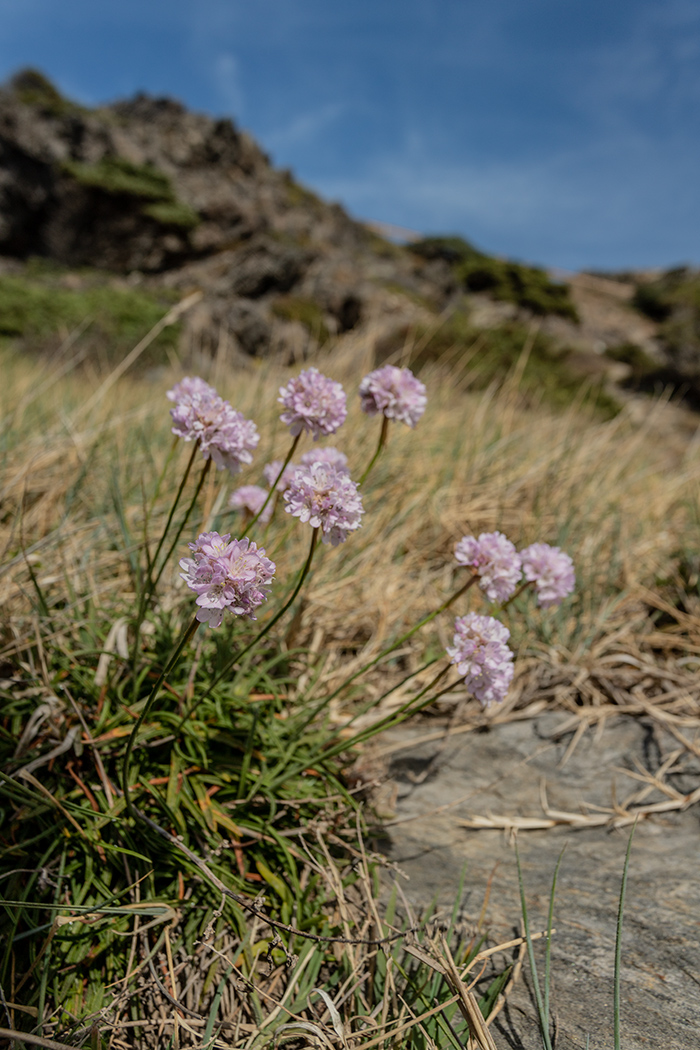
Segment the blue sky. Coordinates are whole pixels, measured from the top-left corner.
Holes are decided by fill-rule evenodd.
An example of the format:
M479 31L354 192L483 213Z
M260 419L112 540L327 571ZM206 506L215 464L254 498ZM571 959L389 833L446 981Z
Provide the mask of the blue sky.
M64 92L89 105L144 91L177 97L193 108L232 118L256 137L278 166L291 167L298 178L328 198L341 201L353 215L401 225L420 232L458 232L490 252L568 269L666 266L685 261L700 263L700 0L352 0L0 0L0 79L26 64L42 68Z

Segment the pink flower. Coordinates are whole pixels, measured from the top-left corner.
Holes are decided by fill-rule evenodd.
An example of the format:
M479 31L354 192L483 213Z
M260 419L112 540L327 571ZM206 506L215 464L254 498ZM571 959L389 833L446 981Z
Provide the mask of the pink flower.
M287 512L322 530L322 540L335 546L346 540L348 533L359 528L361 516L364 512L357 484L344 472L328 464L319 462L297 468L288 488L283 494Z
M193 557L181 559L182 577L191 589L197 593L196 604L200 607L197 613L197 621L208 622L211 627L218 627L222 622L224 610L254 619L253 610L269 597L262 588L270 587L275 571L275 564L265 556L265 551L247 538L231 541L230 534L221 535L215 532L201 534L195 543L188 544Z
M187 441L197 441L205 459L212 458L220 469L226 468L233 474L239 472L243 465L252 463L252 453L260 440L256 426L217 394L214 388L200 379L187 377L166 395L176 403L170 411L173 422L172 432Z
M423 383L419 381L408 368L401 369L393 365L387 365L370 373L362 380L359 390L362 410L370 415L382 414L388 419L400 421L414 428L425 410L427 402L426 389Z
M230 496L228 506L233 509L244 511L252 517L258 515L268 496L268 491L257 485L246 485L238 488ZM272 499L259 519L264 523L270 520L273 507Z
M539 607L546 608L559 604L563 599L573 592L575 585L575 575L573 562L569 555L557 548L544 543L534 543L520 552L525 579L535 584Z
M279 474L283 464L283 460L274 460L263 467L263 475L265 480L271 488L274 484ZM289 463L285 468L283 473L279 481L274 487L281 490L287 486L296 469L295 464Z
M217 393L214 387L207 383L199 377L185 377L170 390L166 395L168 399L177 403L192 403L198 396L211 395L216 395Z
M303 431L311 433L316 441L321 435L334 433L343 423L347 414L345 393L341 384L321 374L314 366L289 381L286 387L281 387L279 401L285 409L280 418L290 429L292 436L296 436Z
M504 700L513 677L513 654L506 644L510 634L509 630L493 617L471 613L456 619L453 645L446 650L452 664L456 665L459 673L464 676L467 687L484 707Z
M328 446L311 450L305 453L301 457L301 464L308 466L317 462L326 463L345 473L349 473L347 456L332 446Z
M504 602L514 593L521 576L521 560L513 544L500 532L481 533L478 538L466 536L455 547L455 558L461 564L473 568L480 578L480 585L490 601Z

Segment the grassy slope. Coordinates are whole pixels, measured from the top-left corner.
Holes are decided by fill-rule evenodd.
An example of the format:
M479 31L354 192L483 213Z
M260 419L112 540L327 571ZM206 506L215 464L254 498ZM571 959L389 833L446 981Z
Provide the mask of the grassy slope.
M331 688L450 594L459 579L451 549L464 533L501 529L519 546L540 539L563 546L574 557L579 583L574 601L545 616L523 598L505 614L518 653L517 676L507 710L538 700L565 706L600 702L599 665L609 677L615 656L633 651L674 667L698 635L697 563L698 449L658 440L665 406L651 408L641 428L622 416L603 423L578 405L558 414L520 399L518 364L508 377L475 394L454 394L461 367L431 364L422 373L430 394L429 410L416 432L393 426L387 451L366 486L364 527L342 547L321 549L303 604L231 690L222 690L172 750L142 749L142 780L164 781L173 826L247 895L266 889L272 913L312 931L346 930L338 903L346 893L358 929L366 930L373 908L367 875L361 881L341 848L338 880L319 851L352 818L336 787L302 774L283 786L280 818L257 805L235 806L248 777L261 776L288 744L285 727L314 680L315 696ZM116 776L124 733L132 723L126 660L112 656L105 686L95 682L95 670L111 628L133 609L144 523L144 493L151 494L172 446L165 391L178 374L154 384L125 379L100 397L98 375L62 375L5 348L2 363L2 620L6 625L0 655L9 703L2 726L5 769L13 769L12 753L38 698L49 706L42 730L25 740L23 763L45 754L76 723L71 695L99 739L108 776ZM62 885L61 904L93 904L119 893L114 933L108 922L58 929L44 955L37 957L46 932L17 943L18 960L34 959L35 977L21 994L11 976L14 949L6 948L3 971L16 1001L48 1012L62 1005L45 1034L80 1027L79 1019L105 1009L101 1024L139 1015L139 998L129 997L127 950L144 950L134 931L133 910L139 896L176 909L172 935L175 966L198 972L186 1002L207 1017L226 966L198 946L208 921L219 931L217 944L263 992L240 1003L227 991L222 1016L237 1019L252 1038L268 1011L263 989L279 994L288 980L281 948L264 964L270 933L227 904L223 920L214 914L219 901L170 851L149 876L148 843L135 830L119 838L119 801L112 817L93 765L85 756L73 768L95 800L57 764L35 773L78 823L51 839L56 811L35 793L2 802L16 848L7 857L12 867L35 866L36 848L22 852L28 828L43 827L54 852L43 860L49 881L38 886L36 871L27 892L47 903ZM276 394L289 372L261 363L234 375L220 357L208 378L260 427L263 437L255 465L239 480L258 482L261 464L287 450L287 433L277 420ZM353 394L371 363L369 347L351 338L318 365L346 385L352 406L349 424L336 436L356 476L370 457L379 429L362 418ZM329 709L333 725L450 641L451 616L437 622ZM221 663L237 635L231 627L204 640L172 680L176 699L144 728L151 742L173 731L183 703L200 688L206 666ZM159 662L192 610L172 558L141 659ZM280 514L265 538L283 581L304 559L309 533ZM335 978L323 953L308 956L308 973L332 989L355 974L375 972L360 948L337 950ZM217 473L206 482L196 527L211 526L234 483ZM246 775L240 766L247 732L262 732L250 718L266 702L273 713ZM149 520L148 536L157 537L179 473L171 468ZM303 823L310 831L311 861L297 851L296 839L263 838ZM248 845L230 861L213 859L221 837L236 840L238 827ZM361 719L375 718L417 688L413 681ZM142 1001L173 1012L149 977ZM654 618L664 607L668 645L660 646ZM305 998L292 985L288 1005L305 1011ZM291 949L306 958L310 943L291 938ZM7 897L22 892L16 877L2 886ZM178 447L175 459L181 471L189 450ZM30 912L20 912L21 930L31 929ZM171 966L171 988L185 986ZM463 717L481 717L471 701ZM104 988L116 980L122 998ZM483 608L472 590L470 608ZM348 1009L370 1008L350 999Z

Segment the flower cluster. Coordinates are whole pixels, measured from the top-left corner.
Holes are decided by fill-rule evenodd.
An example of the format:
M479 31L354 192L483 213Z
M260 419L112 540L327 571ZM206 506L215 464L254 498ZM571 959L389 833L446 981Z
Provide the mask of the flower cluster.
M427 402L425 386L406 368L401 369L393 365L386 365L366 375L360 385L359 392L362 410L369 415L382 414L388 419L402 422L414 428L425 410Z
M327 446L322 448L313 449L305 453L301 457L301 462L305 467L317 462L328 464L347 474L349 473L347 456L336 448L331 446Z
M231 509L243 511L252 517L258 516L268 496L268 491L257 485L252 484L239 487L230 496L228 505ZM266 523L270 519L273 508L273 503L271 500L260 517L261 522Z
M285 488L291 479L296 468L294 464L290 463L285 467L278 482L277 480L283 465L283 460L274 460L263 467L263 475L266 482L269 486L281 490Z
M364 512L357 484L351 480L347 473L327 463L317 462L296 469L288 488L283 494L286 512L298 517L302 521L322 530L322 540L335 546L346 540L348 533L359 528L361 516Z
M262 588L270 587L275 571L275 564L265 556L265 551L247 538L231 540L230 534L221 535L216 532L201 533L195 543L188 544L193 557L181 559L182 577L190 588L197 593L196 604L200 607L196 619L217 628L222 622L224 609L229 609L232 613L254 619L253 610L269 597Z
M232 408L230 403L221 398L213 387L197 377L186 377L166 394L175 403L171 411L173 423L172 432L186 441L197 441L205 459L212 458L220 469L227 468L232 474L240 471L243 465L252 463L252 454L259 441L259 434L254 423Z
M510 635L509 629L493 617L471 613L456 619L453 645L446 650L452 664L456 665L468 688L484 707L504 700L513 677L513 654L506 643Z
M521 559L512 543L501 532L481 533L478 538L466 536L455 547L455 558L461 564L473 568L480 578L480 585L491 602L504 602L514 593L521 576Z
M320 436L334 433L344 423L347 414L346 396L341 384L321 374L315 367L311 367L289 381L287 385L280 388L280 396L278 400L285 409L280 418L290 429L290 433L295 437L304 431L311 433L316 441Z
M534 584L540 607L547 608L558 604L573 591L575 584L575 574L572 558L559 548L543 543L535 543L521 551L522 568L526 580Z

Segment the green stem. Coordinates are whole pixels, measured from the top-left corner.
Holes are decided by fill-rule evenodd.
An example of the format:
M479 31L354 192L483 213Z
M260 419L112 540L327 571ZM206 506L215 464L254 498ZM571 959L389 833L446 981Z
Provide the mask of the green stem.
M357 671L342 682L329 696L324 698L318 705L310 711L307 718L300 729L300 733L310 724L320 711L330 703L348 686L359 677L364 674L415 634L420 629L448 608L478 580L478 575L474 574L463 587L459 589L436 609L421 620L412 628Z
M270 489L262 506L248 526L248 530L254 526L263 514L271 499L277 491L277 487L298 446L301 436L301 432L294 437L291 447L273 484Z
M146 545L146 557L147 563L146 580L140 595L138 609L135 621L135 627L131 661L134 680L134 690L137 689L136 678L137 664L140 645L141 628L148 603L155 590L162 571L158 575L154 582L153 577L153 571L164 544L192 468L199 445L197 440L194 445L154 555L151 559ZM157 487L159 489L162 479L162 474ZM197 491L201 489L201 483ZM167 558L163 564L167 564Z
M306 756L304 762L284 769L277 780L273 779L268 781L268 787L271 791L279 781L290 779L320 759L324 762L340 753L347 751L374 735L403 721L407 715L416 713L452 689L456 683L451 683L436 694L422 700L426 693L430 692L440 680L449 670L452 665L448 664L422 690L394 712L346 740L341 741L332 747L324 750L322 745L317 751Z
M170 510L166 523L154 555L150 562L150 567L153 568L158 559L174 517L177 508L193 465L200 444L196 440L186 467L173 503ZM150 570L148 575L149 583L149 587L155 588L151 583L151 573Z
M362 485L371 471L386 443L388 432L389 419L384 415L378 443L373 456L360 479L359 484Z
M621 1045L620 1038L621 1001L620 997L622 936L624 907L632 841L636 827L637 821L635 820L629 837L624 865L620 891L617 921L614 972L614 1050L620 1050Z
M234 654L219 673L212 681L207 689L185 713L179 723L175 733L178 733L186 720L193 714L196 709L211 693L216 686L230 671L236 663L263 639L287 611L298 595L308 575L316 546L319 529L314 527L308 555L292 594L282 607L265 625L249 644Z
M212 462L211 458L208 458L205 463L196 488L182 521L162 563L161 567L151 585L151 594L155 591L159 581L168 562L180 539L185 527L188 522L200 494Z
M511 597L501 604L502 609L506 608L529 587L534 586L534 581L524 581L511 596Z
M128 812L133 818L135 815L129 792L129 768L131 756L138 731L150 711L162 685L166 677L174 667L184 649L191 639L200 623L195 616L188 628L184 631L180 640L150 693L142 710L132 730L128 740L123 764L122 777L122 787Z

